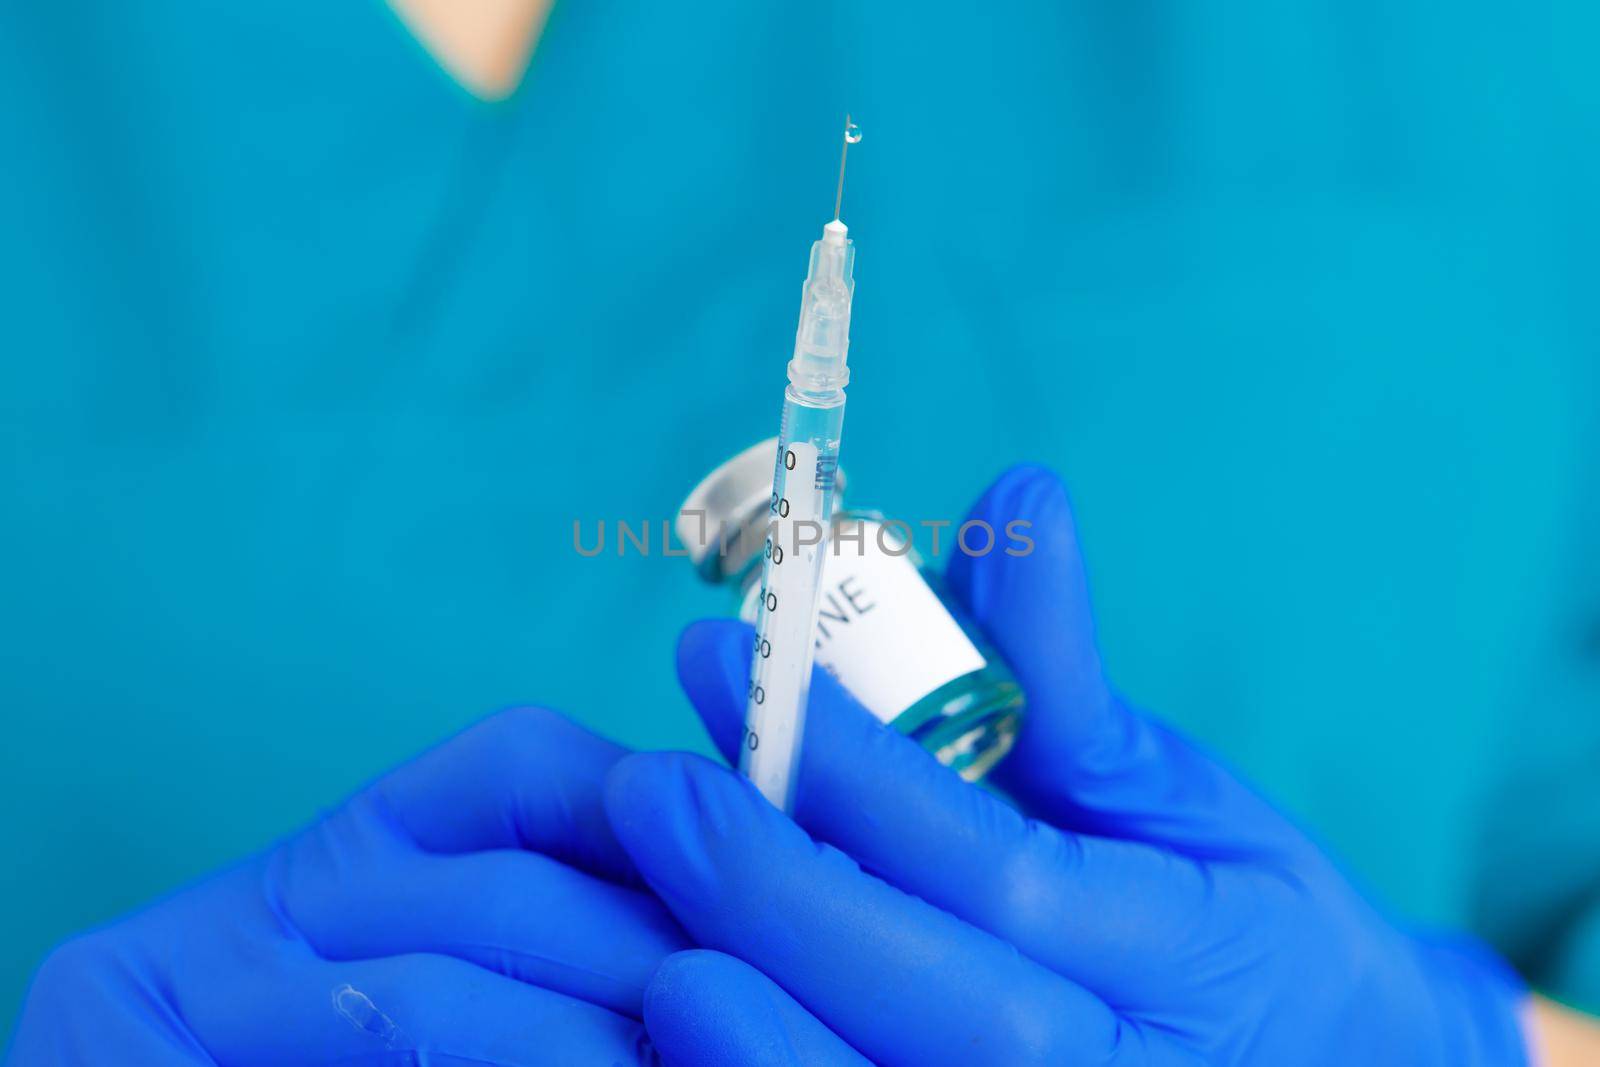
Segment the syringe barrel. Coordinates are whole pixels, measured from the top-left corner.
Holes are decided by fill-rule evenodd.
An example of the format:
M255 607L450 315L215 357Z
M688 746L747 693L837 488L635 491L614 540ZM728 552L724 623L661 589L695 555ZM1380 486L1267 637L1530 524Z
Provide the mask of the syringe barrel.
M823 238L812 245L807 277L803 286L802 303L793 357L788 366L789 380L796 389L809 396L822 397L842 389L849 380L847 361L851 302L853 291L853 269L854 249L843 223L836 220L824 226Z
M836 390L837 403L814 404L791 386L785 393L756 620L756 635L739 768L776 807L792 812L815 650L817 608L832 523L844 405L844 390Z

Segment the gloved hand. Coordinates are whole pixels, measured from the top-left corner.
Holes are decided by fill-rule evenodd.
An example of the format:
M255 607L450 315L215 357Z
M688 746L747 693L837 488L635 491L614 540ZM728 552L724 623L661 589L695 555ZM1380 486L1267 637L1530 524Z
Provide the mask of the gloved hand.
M1029 698L1027 725L997 778L1029 815L950 774L914 744L873 720L822 671L813 682L794 824L733 773L696 756L631 755L610 771L605 804L619 839L646 880L704 949L672 956L655 976L645 998L645 1024L668 1064L882 1064L988 1064L1438 1067L1507 1067L1524 1063L1519 981L1483 949L1402 930L1361 897L1317 847L1235 778L1175 733L1125 706L1105 682L1094 646L1086 590L1065 492L1048 472L1020 467L1001 478L973 512L999 530L1016 518L1032 521L1033 554L954 559L949 582L1009 661ZM751 637L738 623L701 623L680 644L680 677L723 752L734 752L742 718Z
M638 882L605 822L600 793L603 776L624 751L549 711L524 709L500 713L369 786L331 814L272 850L117 923L68 943L47 960L34 980L7 1063L20 1067L120 1063L282 1067L296 1064L627 1065L657 1062L639 1023L642 990L662 958L686 945L682 931Z

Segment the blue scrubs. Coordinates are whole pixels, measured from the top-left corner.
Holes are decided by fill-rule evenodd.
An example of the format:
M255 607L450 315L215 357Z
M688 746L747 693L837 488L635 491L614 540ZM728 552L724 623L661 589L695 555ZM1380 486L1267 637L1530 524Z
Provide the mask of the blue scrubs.
M1074 488L1110 671L1130 696L1204 739L1306 821L1383 900L1424 921L1474 925L1557 992L1600 1007L1600 311L1593 250L1600 241L1600 89L1590 4L1539 4L1512 19L1501 7L1259 2L1227 7L1139 3L921 6L590 1L559 5L518 94L488 105L456 87L378 0L222 4L61 0L0 11L0 789L9 876L0 881L0 1027L48 945L271 840L382 769L499 705L543 701L635 746L707 746L672 677L672 639L684 621L727 608L679 559L574 552L573 523L661 522L706 469L773 430L807 249L831 209L839 121L848 107L865 127L844 203L859 257L846 460L858 500L910 519L954 518L1004 464L1027 457L1056 465Z

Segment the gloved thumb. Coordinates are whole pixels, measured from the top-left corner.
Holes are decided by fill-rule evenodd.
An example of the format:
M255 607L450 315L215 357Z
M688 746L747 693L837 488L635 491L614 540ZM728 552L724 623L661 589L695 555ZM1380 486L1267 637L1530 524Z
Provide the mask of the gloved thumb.
M1301 837L1263 801L1188 740L1128 707L1105 680L1097 647L1085 573L1069 498L1058 476L1043 467L1023 465L1008 470L980 498L968 518L1031 538L1032 548L1023 554L955 555L948 569L947 583L1013 669L1028 701L1018 745L996 771L997 781L1035 815L1068 829L1156 843L1196 855L1234 855L1299 849Z

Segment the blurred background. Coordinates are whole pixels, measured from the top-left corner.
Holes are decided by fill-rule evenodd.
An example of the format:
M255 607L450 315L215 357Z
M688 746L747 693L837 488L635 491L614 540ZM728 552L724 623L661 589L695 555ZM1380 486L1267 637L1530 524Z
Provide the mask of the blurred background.
M284 0L277 4L63 0L0 7L0 915L0 1035L50 946L270 843L382 770L501 705L545 702L632 746L710 748L672 677L677 629L729 605L679 558L575 554L572 522L663 520L710 467L773 430L807 248L831 213L840 121L848 108L866 133L851 159L844 214L858 247L847 465L854 499L900 516L958 518L991 477L1018 459L1051 463L1074 490L1109 672L1131 699L1198 736L1300 817L1399 916L1485 935L1551 994L1600 1009L1600 211L1600 85L1593 4L1275 0L1221 5L1140 0L992 5L556 3L520 82L501 100L470 91L382 0Z

